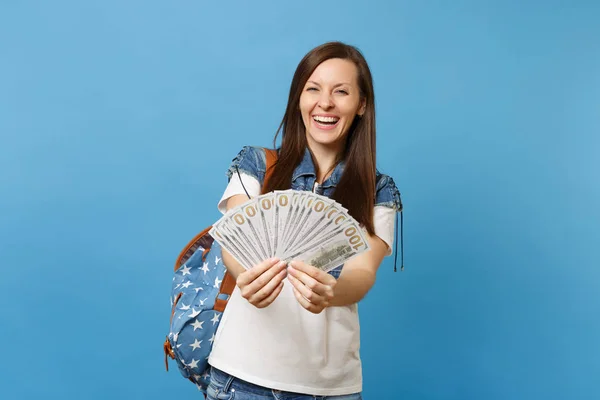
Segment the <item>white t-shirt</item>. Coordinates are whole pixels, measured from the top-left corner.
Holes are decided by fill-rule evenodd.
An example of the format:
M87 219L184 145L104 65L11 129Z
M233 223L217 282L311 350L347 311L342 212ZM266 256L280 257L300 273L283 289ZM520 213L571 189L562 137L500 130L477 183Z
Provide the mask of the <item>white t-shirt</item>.
M209 360L211 365L231 375L254 384L277 390L324 396L344 395L362 391L362 367L359 353L360 341L360 330L357 304L338 307L328 307L319 314L313 314L302 307L294 296L291 283L285 279L283 289L273 303L263 309L258 309L241 296L239 289L236 285L218 327ZM375 232L388 246L390 256L393 242L395 210L389 207L376 206L374 210L374 222ZM238 175L233 175L218 205L220 211L225 214L227 201L231 196L245 193ZM243 184L251 198L260 195L261 186L255 177L241 173Z

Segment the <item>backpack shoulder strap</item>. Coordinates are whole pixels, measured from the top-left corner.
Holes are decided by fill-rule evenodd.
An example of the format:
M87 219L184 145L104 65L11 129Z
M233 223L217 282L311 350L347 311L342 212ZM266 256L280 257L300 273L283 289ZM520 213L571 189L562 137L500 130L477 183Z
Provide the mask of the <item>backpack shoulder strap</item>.
M273 149L268 149L264 149L266 156L266 171L264 180L263 185L263 193L266 186L266 183L272 174L274 166L277 160L278 156L277 151ZM235 288L236 283L233 277L226 271L220 289L219 294L224 294L230 296ZM214 309L218 311L223 312L226 306L228 301L228 297L227 296L227 300L219 298L216 299Z
M264 152L265 150L266 160L266 170L265 177L263 182L262 191L264 194L264 190L266 186L266 184L268 180L271 176L273 171L273 169L278 157L277 150L273 149L266 149L265 147Z

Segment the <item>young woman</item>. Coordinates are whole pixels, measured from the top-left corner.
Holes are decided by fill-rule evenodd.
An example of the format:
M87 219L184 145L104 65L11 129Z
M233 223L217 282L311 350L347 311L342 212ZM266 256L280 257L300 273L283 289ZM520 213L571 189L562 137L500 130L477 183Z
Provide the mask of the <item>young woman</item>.
M392 178L376 171L374 91L369 67L357 48L338 42L331 42L313 49L300 62L292 80L286 112L278 132L282 130L282 143L278 151L278 158L264 192L289 189L313 191L336 200L364 227L371 249L327 273L302 262L292 261L288 266L276 259L266 260L247 271L224 250L223 261L237 283L218 328L209 360L211 367L211 382L208 389L208 399L361 399L362 373L359 351L359 325L357 305L374 284L377 270L384 257L391 254L396 213L401 210L400 196ZM266 157L263 149L247 146L235 157L228 171L229 183L218 206L222 213L248 200L260 194L266 170Z

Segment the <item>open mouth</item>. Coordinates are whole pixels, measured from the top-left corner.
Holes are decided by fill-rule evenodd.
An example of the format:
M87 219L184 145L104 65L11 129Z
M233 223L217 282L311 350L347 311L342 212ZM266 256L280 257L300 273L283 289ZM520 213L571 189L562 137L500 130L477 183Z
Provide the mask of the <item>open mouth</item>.
M318 116L316 115L312 117L317 126L327 129L330 129L337 125L338 121L339 123L340 118L336 117L326 116Z

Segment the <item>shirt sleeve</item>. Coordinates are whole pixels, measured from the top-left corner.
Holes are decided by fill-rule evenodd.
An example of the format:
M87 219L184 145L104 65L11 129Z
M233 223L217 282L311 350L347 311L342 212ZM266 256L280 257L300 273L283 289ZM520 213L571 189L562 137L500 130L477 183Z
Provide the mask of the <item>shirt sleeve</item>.
M224 214L227 208L227 200L234 195L243 194L245 195L247 191L251 198L259 195L261 191L261 183L264 178L266 166L266 156L262 148L251 146L244 146L232 160L226 174L229 182L222 196L217 205L219 211Z
M395 234L395 223L396 213L403 209L399 191L393 179L387 175L379 174L376 185L376 198L374 210L374 222L375 234L383 240L388 246L387 256L391 255L393 247Z
M225 214L227 210L227 200L234 195L242 194L246 195L246 190L251 198L260 195L261 186L257 179L253 176L240 171L240 175L233 174L221 198L218 203L218 208L221 213Z
M396 210L392 208L384 206L374 206L374 224L375 234L387 244L388 248L386 256L391 256L394 241L395 225L394 227Z

